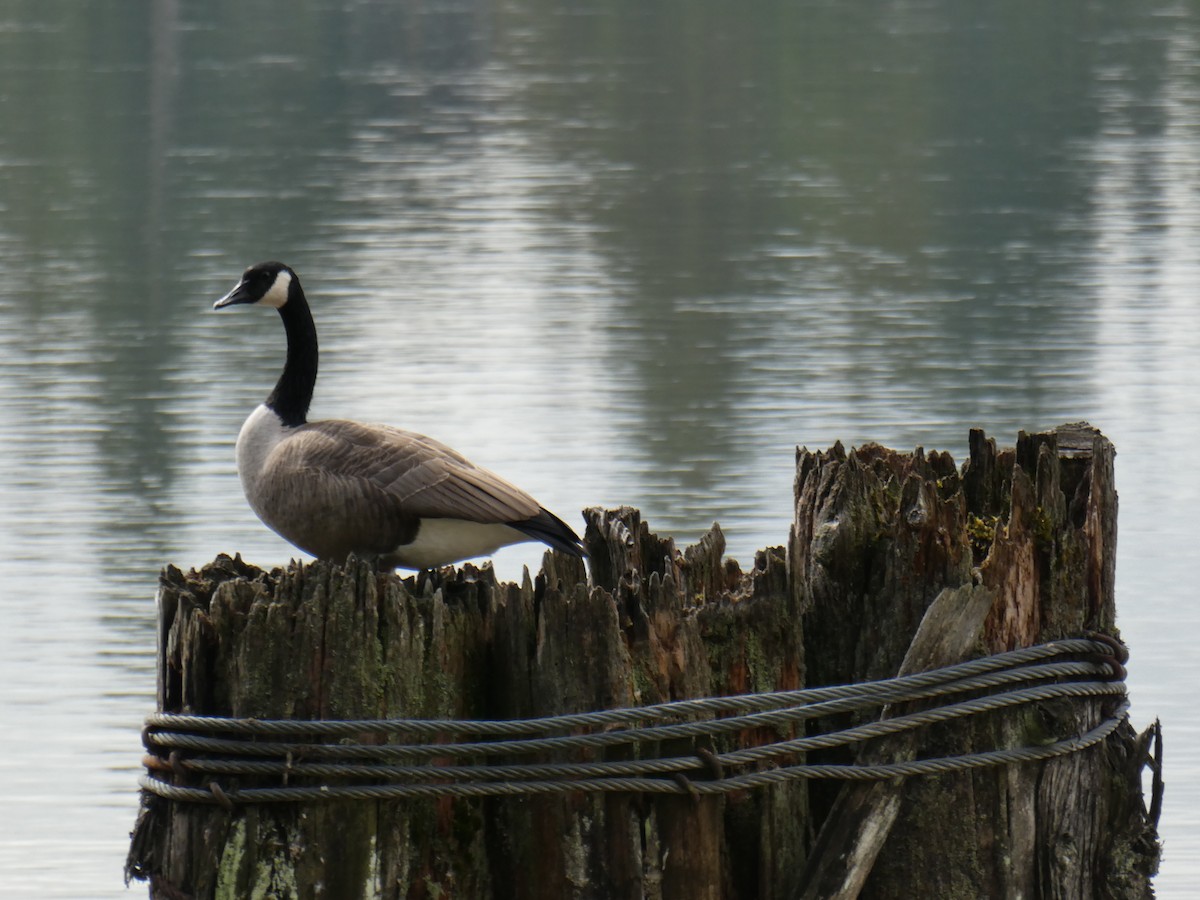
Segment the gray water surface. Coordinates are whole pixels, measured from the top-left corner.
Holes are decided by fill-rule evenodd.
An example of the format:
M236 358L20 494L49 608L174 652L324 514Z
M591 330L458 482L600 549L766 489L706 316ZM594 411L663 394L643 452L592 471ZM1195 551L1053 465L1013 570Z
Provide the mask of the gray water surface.
M192 566L234 550L260 565L282 564L295 552L258 523L241 498L231 451L241 421L276 379L284 345L277 317L257 309L208 311L248 263L280 257L299 271L319 321L323 364L313 414L387 422L432 434L520 484L569 521L588 505L637 505L657 530L691 543L718 519L737 559L787 539L794 447L866 443L946 449L962 460L970 426L1011 443L1018 432L1086 418L1118 446L1120 627L1130 646L1135 726L1163 717L1168 757L1161 897L1200 895L1200 716L1190 702L1200 678L1195 536L1200 428L1200 13L1197 3L861 3L430 2L419 6L361 2L40 4L0 1L0 896L128 897L120 874L136 807L140 721L154 707L154 589L162 565ZM506 579L541 559L533 544L501 551L495 565Z

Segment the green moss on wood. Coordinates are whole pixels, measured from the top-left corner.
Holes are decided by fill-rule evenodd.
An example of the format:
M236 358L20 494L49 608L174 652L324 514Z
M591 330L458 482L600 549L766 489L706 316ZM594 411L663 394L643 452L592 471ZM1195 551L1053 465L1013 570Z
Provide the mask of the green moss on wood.
M1000 520L998 516L992 515L977 515L969 513L966 520L966 533L971 545L975 559L980 561L986 557L995 539Z

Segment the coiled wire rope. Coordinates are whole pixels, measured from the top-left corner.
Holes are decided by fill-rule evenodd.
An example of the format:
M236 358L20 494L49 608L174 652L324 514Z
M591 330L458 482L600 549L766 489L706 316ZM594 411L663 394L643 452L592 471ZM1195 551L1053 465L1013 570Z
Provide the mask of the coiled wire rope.
M150 752L140 786L149 793L172 801L221 804L312 801L330 799L379 800L418 797L512 796L583 791L714 794L806 778L869 780L952 772L993 765L1046 759L1075 752L1100 742L1117 728L1127 712L1123 647L1106 637L1056 641L916 674L858 684L685 700L653 705L517 720L384 719L380 720L259 720L157 713L147 717L142 739ZM808 764L794 761L798 753L839 747L1045 700L1113 697L1102 720L1084 733L1032 746L998 749L950 757L867 764ZM790 737L791 730L807 720L909 702L924 701L926 708L815 735ZM780 734L779 740L719 753L708 748L715 738L750 730ZM277 781L266 787L222 785L215 777ZM687 743L691 749L660 757L663 742ZM611 750L622 759L594 759ZM320 784L294 784L313 779Z

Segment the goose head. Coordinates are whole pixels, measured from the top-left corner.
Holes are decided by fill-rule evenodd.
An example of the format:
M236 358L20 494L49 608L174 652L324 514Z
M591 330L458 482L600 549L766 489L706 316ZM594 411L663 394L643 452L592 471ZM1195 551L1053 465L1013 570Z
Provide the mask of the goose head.
M247 268L234 288L214 303L214 310L237 304L251 304L267 306L281 310L288 302L294 285L299 289L299 283L293 270L288 266L279 262L263 262Z
M247 268L234 288L215 302L213 309L218 310L238 304L265 306L277 310L282 320L287 337L287 357L283 371L275 388L265 402L286 426L293 427L304 424L313 393L318 367L318 343L315 325L303 290L293 268L279 262L263 262Z

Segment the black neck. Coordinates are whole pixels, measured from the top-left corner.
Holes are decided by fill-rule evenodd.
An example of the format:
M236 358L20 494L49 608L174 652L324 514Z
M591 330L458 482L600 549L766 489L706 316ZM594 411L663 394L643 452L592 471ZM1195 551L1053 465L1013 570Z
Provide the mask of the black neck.
M297 279L293 275L287 303L279 309L287 337L287 356L282 374L266 401L266 405L275 411L285 425L295 427L305 423L317 376L318 360L318 341L314 322L304 294Z

